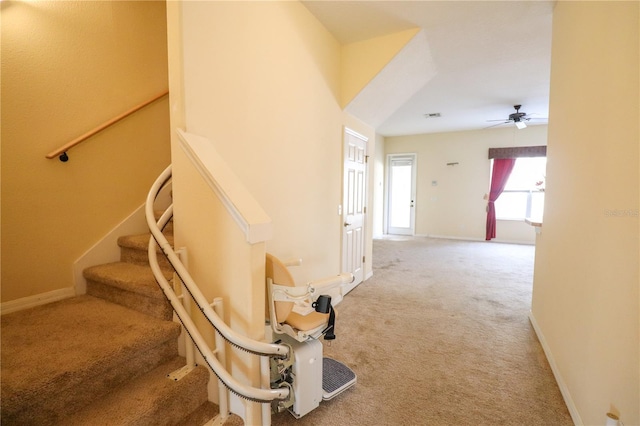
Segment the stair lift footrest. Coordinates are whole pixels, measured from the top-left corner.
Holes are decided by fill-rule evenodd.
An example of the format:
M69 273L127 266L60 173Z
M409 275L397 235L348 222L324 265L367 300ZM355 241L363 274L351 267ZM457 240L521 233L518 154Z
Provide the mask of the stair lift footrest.
M333 398L355 384L357 379L356 374L348 367L342 363L333 359L324 356L323 361L323 400L329 400Z

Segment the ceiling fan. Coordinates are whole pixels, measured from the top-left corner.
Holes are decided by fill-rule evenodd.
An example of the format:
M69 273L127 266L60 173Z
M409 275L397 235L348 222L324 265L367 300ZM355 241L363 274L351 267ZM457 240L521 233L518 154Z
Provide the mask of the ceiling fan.
M531 120L541 119L546 120L546 118L538 118L529 116L526 112L520 112L521 105L514 105L515 110L516 112L509 115L507 119L495 120L487 120L487 122L494 122L498 121L502 122L485 128L490 128L498 126L505 124L514 123L518 129L523 129L527 127L525 123Z

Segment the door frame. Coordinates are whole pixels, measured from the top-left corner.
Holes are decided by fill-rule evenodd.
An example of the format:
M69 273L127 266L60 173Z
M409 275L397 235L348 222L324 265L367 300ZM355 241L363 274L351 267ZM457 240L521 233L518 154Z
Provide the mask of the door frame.
M416 208L417 202L416 198L417 194L417 153L394 153L392 154L387 154L385 180L385 190L384 223L383 221L385 234L398 235L415 235L415 228ZM390 222L390 212L391 204L390 200L392 175L391 177L391 163L393 159L403 159L401 158L411 159L412 163L411 182L411 196L412 200L410 220L410 227L405 231L399 231L390 232L391 227Z

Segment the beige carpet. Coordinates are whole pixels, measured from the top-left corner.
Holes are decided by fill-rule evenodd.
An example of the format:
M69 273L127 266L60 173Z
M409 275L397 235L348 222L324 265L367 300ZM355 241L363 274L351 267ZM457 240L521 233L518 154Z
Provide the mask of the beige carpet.
M543 351L528 320L531 296L534 246L417 238L374 241L374 276L351 292L338 307L339 315L336 327L336 339L329 347L325 342L325 356L331 356L349 365L358 375L358 385L298 420L286 412L272 416L274 425L573 425Z
M78 425L193 426L202 425L217 414L219 408L207 400L208 370L200 365L179 380L171 380L168 375L187 363L178 354L179 325L172 321L172 312L150 269L146 255L149 238L147 234L122 237L119 241L123 261L94 266L85 270L88 294L4 315L0 322L0 422L4 425ZM171 270L166 270L166 276L171 277Z

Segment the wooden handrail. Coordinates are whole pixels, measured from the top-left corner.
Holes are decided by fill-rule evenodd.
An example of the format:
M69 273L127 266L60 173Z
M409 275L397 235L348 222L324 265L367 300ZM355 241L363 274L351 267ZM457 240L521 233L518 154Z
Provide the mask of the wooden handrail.
M167 89L161 93L142 103L107 121L55 150L46 155L46 159L52 159L59 155L60 160L64 162L68 160L68 156L66 155L66 151L103 130L141 109L148 105L165 96L169 93Z

